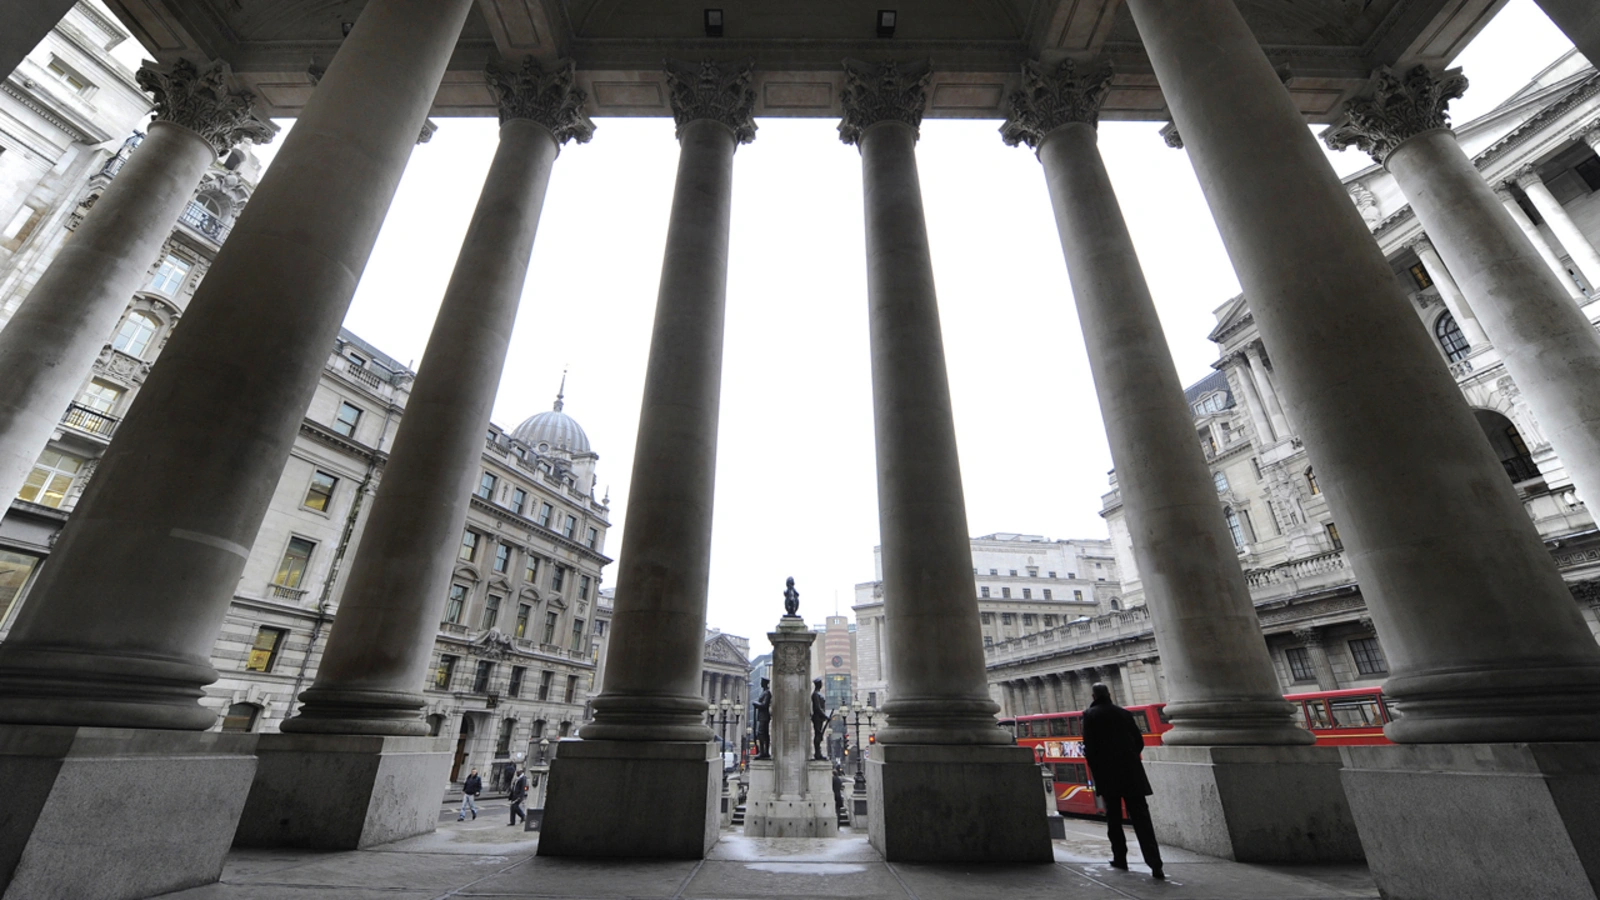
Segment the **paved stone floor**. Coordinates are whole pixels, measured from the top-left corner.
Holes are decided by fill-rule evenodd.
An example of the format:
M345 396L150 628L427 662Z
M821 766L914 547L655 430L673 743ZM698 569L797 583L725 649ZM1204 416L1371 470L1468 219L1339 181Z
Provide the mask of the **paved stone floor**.
M1067 819L1067 838L1056 842L1054 866L943 866L885 864L861 836L848 833L835 840L752 839L727 829L709 858L700 862L609 862L535 858L536 834L507 826L504 803L490 803L477 820L456 823L452 807L436 833L358 852L236 851L230 855L221 883L162 896L167 900L429 900L484 898L912 898L916 900L969 900L986 897L1026 900L1338 900L1379 897L1363 866L1284 867L1237 864L1175 849L1165 851L1168 880L1155 882L1136 858L1131 873L1112 869L1102 823Z

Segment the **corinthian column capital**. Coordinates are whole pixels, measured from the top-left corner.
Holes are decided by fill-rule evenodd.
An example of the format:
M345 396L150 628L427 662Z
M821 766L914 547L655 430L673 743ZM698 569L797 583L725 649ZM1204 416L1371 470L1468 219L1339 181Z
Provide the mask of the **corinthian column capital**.
M1399 77L1385 65L1374 71L1366 96L1348 101L1342 121L1325 131L1322 136L1327 146L1338 151L1353 145L1368 153L1380 164L1400 145L1416 135L1449 127L1448 103L1464 94L1469 82L1458 68L1437 74L1419 64Z
M224 156L243 139L260 144L269 143L277 131L277 127L254 116L254 95L248 92L230 92L225 82L230 68L223 62L214 63L202 74L192 62L181 59L165 70L146 63L135 75L140 88L154 96L156 108L155 120L169 122L194 132L212 146L218 156Z
M1539 175L1535 166L1530 164L1521 167L1514 173L1509 180L1525 191L1531 186L1543 184L1543 180Z
M1101 105L1110 87L1113 71L1108 62L1092 66L1080 74L1071 60L1064 60L1052 73L1035 61L1025 61L1022 68L1022 89L1011 95L1009 116L999 130L1003 139L1011 147L1025 142L1030 148L1037 149L1047 134L1064 125L1081 122L1096 127Z
M529 55L515 72L491 63L485 70L486 82L497 103L501 125L513 119L527 119L548 128L560 145L574 139L579 143L587 143L594 134L595 126L583 110L586 94L575 85L575 67L571 60L559 65L555 71L546 73L535 59Z
M697 65L670 61L665 66L670 97L670 102L680 140L684 128L689 122L701 119L715 120L731 128L739 144L752 143L757 128L752 116L756 95L751 84L753 68L752 63L732 64L706 60Z
M845 85L840 95L843 116L838 128L842 142L858 145L862 133L870 126L882 121L900 121L918 131L926 102L926 88L931 78L931 60L904 64L888 62L878 64L847 60L844 64L846 75Z

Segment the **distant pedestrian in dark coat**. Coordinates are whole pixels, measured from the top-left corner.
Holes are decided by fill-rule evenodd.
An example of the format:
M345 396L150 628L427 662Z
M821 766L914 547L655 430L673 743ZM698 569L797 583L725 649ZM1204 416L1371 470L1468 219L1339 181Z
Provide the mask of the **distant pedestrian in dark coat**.
M1127 870L1127 846L1122 824L1124 804L1134 828L1143 858L1155 878L1164 878L1161 856L1145 798L1153 793L1142 767L1143 736L1132 714L1115 704L1105 683L1095 683L1092 687L1092 703L1083 716L1083 748L1098 799L1103 801L1113 856L1111 866Z
M528 795L529 789L529 783L525 772L518 772L509 789L508 794L510 817L509 825L517 825L519 818L526 821L526 815L523 805Z
M463 785L463 799L458 816L458 821L463 821L469 811L475 821L478 812L476 800L483 788L482 781L477 769L473 768Z

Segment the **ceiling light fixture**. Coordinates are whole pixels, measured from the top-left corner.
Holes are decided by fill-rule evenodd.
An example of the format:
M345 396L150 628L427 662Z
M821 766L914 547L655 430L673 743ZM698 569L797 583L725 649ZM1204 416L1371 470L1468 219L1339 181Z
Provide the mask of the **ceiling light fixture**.
M893 37L896 27L897 14L895 10L889 9L880 9L877 13L877 36L881 38L888 38Z
M719 8L706 8L704 12L704 29L707 37L718 38L723 37L723 10Z

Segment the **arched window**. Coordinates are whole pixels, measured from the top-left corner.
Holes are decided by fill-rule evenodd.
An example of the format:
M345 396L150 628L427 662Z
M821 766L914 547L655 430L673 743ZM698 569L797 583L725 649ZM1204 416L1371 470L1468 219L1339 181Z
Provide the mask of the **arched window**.
M113 340L114 349L134 357L141 358L159 327L159 322L151 315L141 312L132 312L124 319Z
M1469 354L1470 347L1452 314L1445 312L1435 321L1434 332L1449 362L1457 362Z
M221 730L225 732L241 732L245 733L254 731L260 709L258 705L250 703L235 703L230 705L223 719Z
M1313 468L1309 467L1303 472L1311 495L1315 495L1320 494L1320 487Z
M1120 599L1116 597L1112 597L1110 601L1110 606L1113 611L1120 611L1122 608Z
M1216 490L1220 493L1229 489L1229 484L1225 474L1220 471L1214 473L1213 479Z
M214 216L220 219L224 214L224 209L222 204L215 196L209 195L202 195L196 200L200 205Z
M1233 509L1225 507L1223 511L1224 518L1232 540L1237 549L1243 549L1244 545L1243 533L1238 516Z

